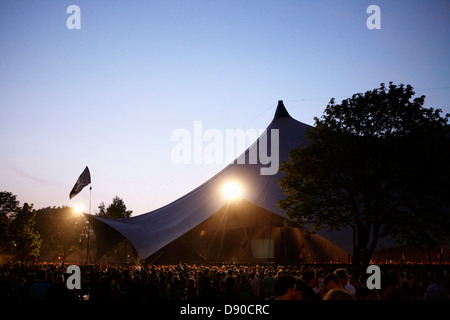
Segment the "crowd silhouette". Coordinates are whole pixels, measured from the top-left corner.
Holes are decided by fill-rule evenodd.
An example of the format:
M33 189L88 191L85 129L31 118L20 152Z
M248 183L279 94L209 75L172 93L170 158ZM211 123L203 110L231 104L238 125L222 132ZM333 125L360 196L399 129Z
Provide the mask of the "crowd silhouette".
M446 264L381 264L381 289L369 289L366 285L367 275L363 274L358 278L349 274L350 264L308 264L293 266L271 265L190 265L186 264L168 265L139 265L127 266L89 265L81 266L81 288L69 290L65 284L70 274L66 273L67 265L63 263L17 263L0 264L0 300L54 300L131 301L234 300L250 301L267 300L448 300L450 289L450 266Z

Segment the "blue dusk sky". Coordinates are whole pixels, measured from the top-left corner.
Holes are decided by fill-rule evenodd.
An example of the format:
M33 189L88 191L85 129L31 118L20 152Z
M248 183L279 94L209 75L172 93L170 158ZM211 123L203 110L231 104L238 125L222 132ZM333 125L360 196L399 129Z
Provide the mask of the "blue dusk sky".
M0 0L0 191L13 192L21 203L33 203L35 208L81 204L88 212L89 192L88 187L70 201L69 193L85 166L89 166L92 177L92 214L103 200L107 206L116 195L122 198L135 216L165 205L189 192L221 170L226 164L175 164L170 154L177 143L171 140L172 132L181 128L193 132L194 121L202 121L203 129L265 129L272 119L278 100L283 100L288 112L297 120L312 125L315 117L321 116L330 98L335 97L338 102L354 94L379 87L380 83L411 84L418 95L426 95L425 106L441 109L450 114L450 1L402 1L398 0L316 1L215 0L201 1L145 0L86 1L70 0L35 1ZM371 15L365 12L373 4L379 6L381 29L369 29L365 23ZM66 24L72 13L65 12L71 4L80 7L80 29L69 29Z

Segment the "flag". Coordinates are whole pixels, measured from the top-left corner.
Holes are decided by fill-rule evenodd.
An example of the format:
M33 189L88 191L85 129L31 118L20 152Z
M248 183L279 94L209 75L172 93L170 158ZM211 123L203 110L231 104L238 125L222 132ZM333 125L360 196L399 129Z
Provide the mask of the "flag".
M70 199L71 199L80 192L81 192L83 188L91 183L91 178L89 170L87 166L86 167L82 173L79 177L73 188L70 193Z

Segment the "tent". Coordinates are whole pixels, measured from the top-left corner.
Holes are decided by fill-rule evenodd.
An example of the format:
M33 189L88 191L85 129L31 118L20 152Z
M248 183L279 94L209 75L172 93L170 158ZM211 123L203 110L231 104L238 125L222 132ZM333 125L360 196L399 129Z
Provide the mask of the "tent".
M181 261L187 261L191 263L236 263L275 262L285 264L293 264L301 262L320 262L333 261L348 262L348 253L317 234L306 235L300 228L285 228L283 223L286 219L270 211L257 206L246 200L242 200L229 202L207 219L178 238L151 255L147 260L151 262L177 263Z
M237 262L271 261L287 263L333 261L348 262L352 247L352 230L344 230L331 232L323 231L308 236L300 229L283 228L283 222L287 216L275 205L278 200L284 198L283 191L277 183L284 173L262 174L261 168L268 168L271 164L254 157L261 150L279 150L279 163L287 160L290 151L307 143L305 132L310 126L293 119L289 114L282 101L279 101L274 117L264 133L243 154L217 174L195 189L172 203L153 211L129 218L121 219L111 219L92 216L92 225L97 237L97 257L104 255L112 246L125 238L130 242L140 259L161 262L218 262L222 261ZM223 187L232 180L242 186L243 191L239 200L225 200L222 194ZM393 239L380 238L378 248L383 249L394 246ZM278 141L270 139L272 131L278 133Z

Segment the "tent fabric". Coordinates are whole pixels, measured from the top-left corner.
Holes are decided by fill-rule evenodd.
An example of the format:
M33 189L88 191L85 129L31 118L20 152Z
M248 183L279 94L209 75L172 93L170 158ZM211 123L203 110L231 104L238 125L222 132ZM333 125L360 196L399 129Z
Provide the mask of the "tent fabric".
M316 262L349 262L349 254L317 234L306 235L301 228L287 228L283 226L286 219L277 214L259 207L242 199L228 203L210 217L197 226L162 248L148 258L147 261L154 263L174 264L183 261L200 264L241 263L262 263L274 261L278 263L289 264Z
M250 155L258 153L261 143L267 143L267 150L271 150L271 138L263 135L270 135L273 129L278 129L279 139L278 147L280 164L288 159L290 150L307 144L305 133L312 126L299 122L291 117L284 106L282 101L279 101L274 118L268 126L266 132L238 158L213 177L186 195L165 206L153 211L129 218L119 219L111 219L93 216L96 221L93 225L94 229L101 223L107 225L110 232L112 228L129 240L141 259L145 259L203 222L224 206L227 201L223 199L222 188L227 182L234 181L240 184L243 188L242 199L256 206L273 213L281 217L286 218L285 214L276 205L277 201L284 198L283 190L279 187L278 182L284 173L278 172L273 175L262 175L260 169L271 165L261 163L259 156L256 163L251 163ZM335 232L318 231L318 234L347 252L352 252L352 230L333 231ZM380 239L378 249L382 249L393 245L393 240ZM97 240L105 251L107 246L104 242L113 236L103 238L98 236Z

